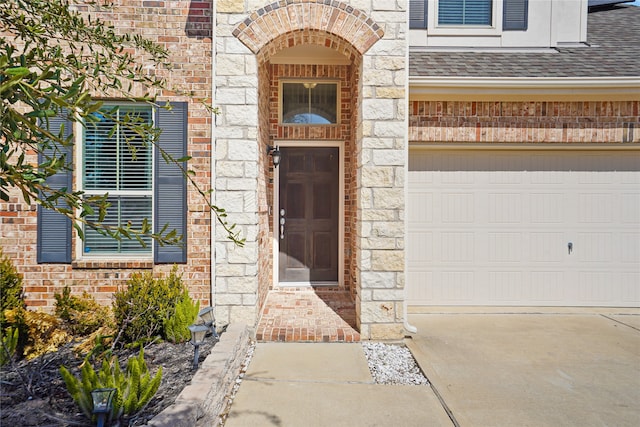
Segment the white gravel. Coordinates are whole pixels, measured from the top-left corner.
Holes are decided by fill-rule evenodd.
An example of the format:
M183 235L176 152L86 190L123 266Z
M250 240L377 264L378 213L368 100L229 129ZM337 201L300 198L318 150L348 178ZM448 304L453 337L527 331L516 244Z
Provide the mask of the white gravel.
M428 381L424 376L418 367L411 353L405 346L396 344L389 344L378 342L362 342L364 350L372 376L377 384L414 385L428 385Z

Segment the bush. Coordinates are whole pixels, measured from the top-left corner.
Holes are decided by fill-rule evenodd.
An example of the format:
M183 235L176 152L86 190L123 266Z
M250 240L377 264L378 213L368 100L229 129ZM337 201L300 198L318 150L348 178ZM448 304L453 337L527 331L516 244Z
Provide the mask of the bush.
M71 295L71 290L69 286L65 286L61 294L55 294L56 303L55 312L58 317L62 320L65 328L74 336L88 336L102 327L111 325L113 322L110 308L98 304L92 296L85 292L80 296Z
M144 356L142 347L139 354L130 358L127 363L127 368L124 373L121 369L117 357L112 356L110 360L104 360L100 371L96 372L89 362L82 366L80 379L76 378L66 367L60 366L60 372L70 394L83 413L89 418L93 418L93 406L91 391L98 388L116 388L116 393L113 399L113 408L108 421L109 423L117 421L123 416L131 416L142 410L156 393L160 385L162 376L162 368L160 367L153 378L151 378Z
M0 328L4 329L6 326L5 311L17 308L24 308L25 306L22 285L22 276L18 273L10 259L4 255L0 248Z
M149 272L133 275L129 281L126 289L119 291L114 294L113 310L118 332L114 345L121 341L125 343L136 343L149 341L158 336L162 336L165 319L171 317L175 312L175 308L185 289L181 276L177 274L177 267L174 267L168 277L155 279Z
M15 355L18 343L18 330L13 328L7 328L6 332L0 331L0 339L1 343L0 352L0 366L3 366L9 362L13 357Z
M199 311L199 301L195 302L190 298L187 289L182 294L181 298L176 305L174 314L166 319L164 325L164 335L167 340L174 343L181 343L189 340L191 335L188 326L194 323Z
M21 307L5 311L7 322L20 330L20 336L18 344L18 354L22 355L29 360L47 353L56 351L60 346L69 342L71 338L63 329L58 318L56 316L40 311L28 311Z

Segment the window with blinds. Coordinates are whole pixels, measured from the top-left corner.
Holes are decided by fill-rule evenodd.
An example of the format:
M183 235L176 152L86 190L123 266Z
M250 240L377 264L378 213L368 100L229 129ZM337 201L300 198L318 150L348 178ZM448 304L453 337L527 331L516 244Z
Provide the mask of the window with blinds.
M281 122L285 124L310 124L317 125L336 124L338 116L338 84L334 82L329 83L323 82L283 82L281 92Z
M487 26L492 25L492 6L493 0L438 0L438 25L459 25L482 26Z
M153 173L153 144L132 129L131 124L142 125L153 125L153 109L146 105L124 105L122 106L108 106L93 114L92 120L87 120L84 135L83 166L83 190L88 195L100 195L108 193L110 206L103 224L107 226L129 226L140 229L145 220L151 225L152 217L153 195L152 179ZM134 239L117 240L93 230L89 227L85 227L85 237L83 251L85 255L97 255L139 253L151 254L151 238L144 237L146 248ZM88 216L87 221L98 221L98 215Z

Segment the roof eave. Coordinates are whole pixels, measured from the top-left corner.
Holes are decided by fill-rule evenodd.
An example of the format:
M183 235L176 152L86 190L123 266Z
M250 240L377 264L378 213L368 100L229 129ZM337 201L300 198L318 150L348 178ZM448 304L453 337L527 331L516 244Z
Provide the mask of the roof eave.
M610 100L627 101L640 100L640 76L638 77L612 77L568 78L546 77L537 78L519 77L500 78L454 77L409 77L409 94L411 99L418 100L461 100L473 98L477 100L507 100L511 99L550 100L588 100L601 101Z
M411 87L454 88L475 88L498 89L582 89L597 88L631 88L640 89L640 76L622 77L435 77L409 76L409 83Z

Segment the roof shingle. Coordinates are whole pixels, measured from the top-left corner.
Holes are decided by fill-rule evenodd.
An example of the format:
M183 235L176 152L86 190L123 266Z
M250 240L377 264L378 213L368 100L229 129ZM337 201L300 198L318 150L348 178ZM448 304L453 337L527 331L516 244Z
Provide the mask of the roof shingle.
M591 12L588 16L588 36L587 41L590 46L570 47L551 49L546 53L539 50L530 52L462 51L428 51L410 48L410 77L481 77L526 78L553 77L565 78L600 77L640 77L640 7L628 6L622 6Z

